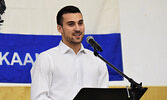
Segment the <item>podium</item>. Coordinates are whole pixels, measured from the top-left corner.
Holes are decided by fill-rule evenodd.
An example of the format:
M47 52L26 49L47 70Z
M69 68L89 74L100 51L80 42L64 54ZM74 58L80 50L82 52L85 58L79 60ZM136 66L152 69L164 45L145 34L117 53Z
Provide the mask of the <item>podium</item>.
M124 88L82 88L73 100L134 100L134 98L132 98L132 89ZM140 99L147 89L148 88L144 88L141 90L136 89L134 92L135 92L135 100L140 100Z

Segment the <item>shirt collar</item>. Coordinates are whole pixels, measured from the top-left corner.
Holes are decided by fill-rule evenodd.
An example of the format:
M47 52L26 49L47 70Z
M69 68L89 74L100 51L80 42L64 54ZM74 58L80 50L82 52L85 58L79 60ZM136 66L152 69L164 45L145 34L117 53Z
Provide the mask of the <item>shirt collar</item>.
M73 50L61 41L60 40L59 47L60 51L64 54L70 51L74 51ZM84 46L81 44L81 48L78 53L82 52L85 53L86 53L85 50Z

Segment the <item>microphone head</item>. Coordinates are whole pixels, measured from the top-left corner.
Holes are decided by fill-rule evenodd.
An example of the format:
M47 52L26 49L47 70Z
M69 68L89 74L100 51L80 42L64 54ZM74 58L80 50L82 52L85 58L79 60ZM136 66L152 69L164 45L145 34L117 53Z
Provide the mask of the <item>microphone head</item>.
M86 39L87 43L91 43L88 41L91 39L95 40L94 39L92 36L88 36Z
M91 45L94 50L102 52L102 49L100 45L96 42L92 36L88 36L86 39L87 43Z

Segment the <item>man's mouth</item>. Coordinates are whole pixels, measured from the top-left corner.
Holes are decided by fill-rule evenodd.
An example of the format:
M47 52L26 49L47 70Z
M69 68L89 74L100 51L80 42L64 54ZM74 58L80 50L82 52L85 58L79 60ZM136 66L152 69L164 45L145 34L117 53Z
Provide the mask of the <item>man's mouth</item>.
M77 34L79 33L75 34L72 35L74 36L81 36L81 33Z
M74 36L80 36L82 34L74 34Z

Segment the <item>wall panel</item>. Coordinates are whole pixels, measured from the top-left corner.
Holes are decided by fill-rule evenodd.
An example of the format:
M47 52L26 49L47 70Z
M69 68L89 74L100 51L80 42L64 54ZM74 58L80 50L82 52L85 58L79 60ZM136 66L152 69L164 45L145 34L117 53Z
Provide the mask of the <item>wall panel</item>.
M5 86L1 87L0 88L0 100L30 100L30 87L28 86L20 87L22 86L18 86L12 87L14 86L8 87L3 87ZM148 88L147 92L145 93L141 99L142 100L167 100L167 86L147 86ZM122 86L117 87L115 86L110 87L113 88L122 88Z

